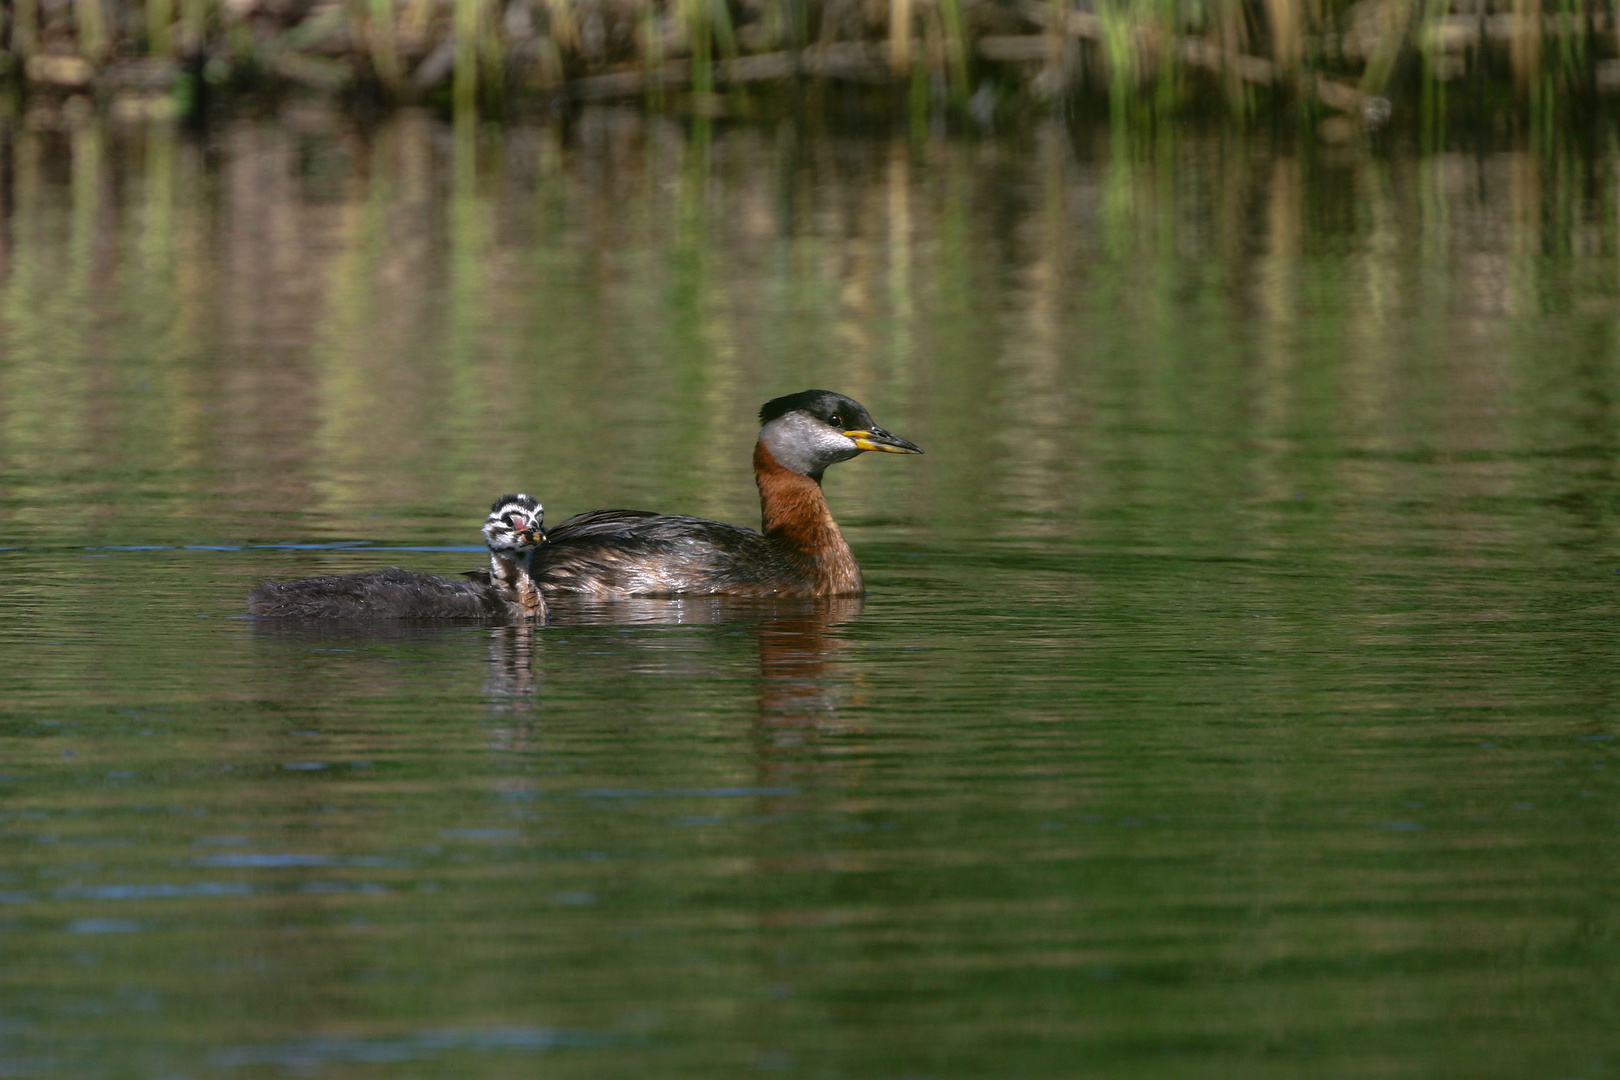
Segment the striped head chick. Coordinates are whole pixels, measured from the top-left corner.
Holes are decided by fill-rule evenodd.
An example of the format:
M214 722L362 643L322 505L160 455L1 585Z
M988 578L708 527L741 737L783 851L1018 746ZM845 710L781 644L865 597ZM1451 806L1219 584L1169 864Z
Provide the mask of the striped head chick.
M544 617L544 602L530 572L532 551L547 540L543 525L543 505L528 494L507 494L495 501L482 529L490 554L491 582L516 616Z

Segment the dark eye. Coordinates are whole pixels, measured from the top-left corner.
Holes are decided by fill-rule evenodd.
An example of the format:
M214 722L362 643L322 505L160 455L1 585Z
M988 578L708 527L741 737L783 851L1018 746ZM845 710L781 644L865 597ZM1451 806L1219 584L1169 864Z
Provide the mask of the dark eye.
M829 422L833 427L843 428L843 423L842 419L839 414L835 413L829 418Z

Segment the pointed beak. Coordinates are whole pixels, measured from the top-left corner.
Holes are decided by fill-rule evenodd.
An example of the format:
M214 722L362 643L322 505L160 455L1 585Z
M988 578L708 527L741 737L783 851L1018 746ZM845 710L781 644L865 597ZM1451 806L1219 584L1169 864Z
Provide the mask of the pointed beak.
M908 454L923 454L922 449L909 441L875 426L871 428L845 431L844 436L854 441L861 450Z

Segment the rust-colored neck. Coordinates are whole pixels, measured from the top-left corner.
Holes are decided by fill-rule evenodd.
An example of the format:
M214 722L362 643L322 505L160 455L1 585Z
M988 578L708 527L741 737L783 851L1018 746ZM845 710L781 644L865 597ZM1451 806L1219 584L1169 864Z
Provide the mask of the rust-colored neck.
M761 500L763 533L803 569L808 579L802 595L821 596L861 595L865 590L861 570L830 511L818 480L782 467L762 441L755 448L754 467Z

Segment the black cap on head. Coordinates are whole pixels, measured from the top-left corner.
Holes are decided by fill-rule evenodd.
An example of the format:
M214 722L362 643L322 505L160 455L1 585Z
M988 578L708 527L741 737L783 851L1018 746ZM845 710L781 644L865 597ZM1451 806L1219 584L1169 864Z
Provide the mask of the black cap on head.
M871 427L871 416L860 403L844 395L830 391L813 389L772 399L760 407L759 424L764 425L790 412L802 411L825 423L845 429L857 429Z

